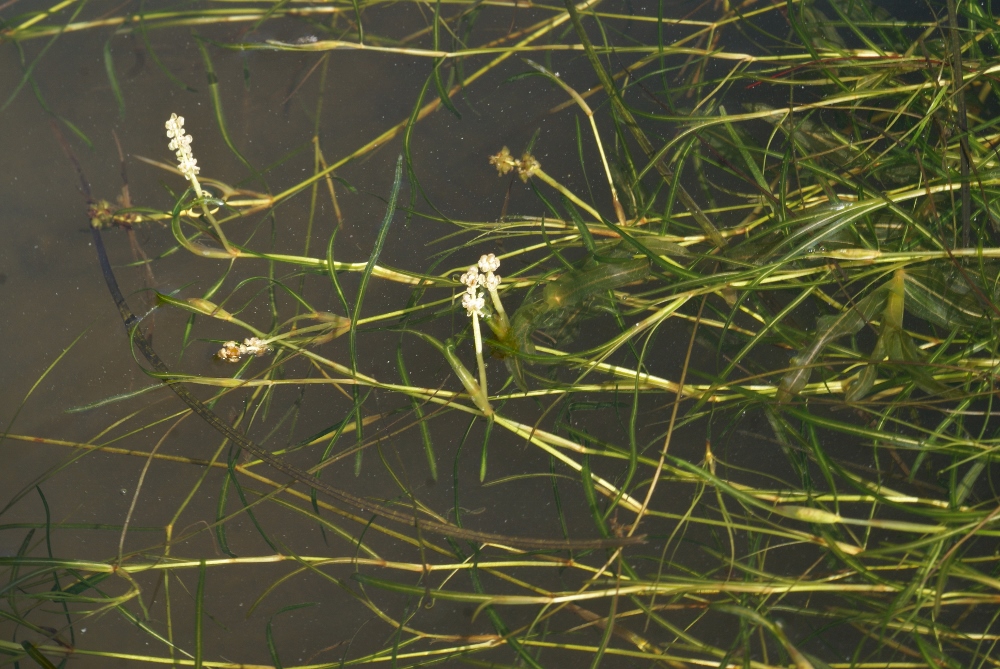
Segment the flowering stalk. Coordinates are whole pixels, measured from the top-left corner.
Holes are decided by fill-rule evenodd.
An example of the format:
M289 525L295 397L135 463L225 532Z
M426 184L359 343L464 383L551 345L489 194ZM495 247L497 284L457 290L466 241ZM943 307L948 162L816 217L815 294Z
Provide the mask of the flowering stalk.
M218 223L209 211L204 201L205 194L196 175L201 171L191 149L193 137L185 134L184 125L184 118L173 113L165 124L167 136L170 140L168 148L175 152L178 163L178 168L181 173L190 183L198 198L202 200L201 205L203 217L209 221L225 251L226 256L238 256L238 252L230 246ZM185 236L181 235L179 241L192 251L199 255L215 255L210 249L206 249L187 240Z
M491 327L500 339L505 339L510 329L510 323L504 309L497 290L501 282L501 277L494 272L500 268L500 261L493 253L481 256L477 266L485 277L482 284L489 293L494 310L494 318L490 321Z
M483 389L476 381L472 373L463 364L455 352L454 343L450 342L444 347L442 352L475 404L483 413L486 417L492 417L494 412L487 395Z
M449 361L472 396L477 406L487 415L492 415L493 411L488 401L487 380L484 360L481 328L479 319L484 316L485 301L483 287L489 292L494 311L488 322L500 339L505 339L511 327L500 299L497 289L501 282L500 276L493 273L500 267L500 262L493 253L481 256L477 265L469 268L459 279L467 287L461 303L472 320L479 377L478 385L452 352Z
M466 287L466 291L463 297L462 305L472 319L476 353L479 371L479 386L483 395L488 397L485 366L482 355L482 339L479 318L484 315L483 310L485 302L479 287L485 282L485 276L480 274L477 267L473 266L459 279Z

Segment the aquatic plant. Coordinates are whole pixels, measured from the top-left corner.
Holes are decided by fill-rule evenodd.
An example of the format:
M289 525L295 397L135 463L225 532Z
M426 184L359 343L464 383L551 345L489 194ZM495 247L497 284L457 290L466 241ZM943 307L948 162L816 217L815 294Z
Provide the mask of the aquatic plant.
M357 665L776 667L993 667L1000 664L996 390L1000 275L998 27L989 6L958 0L925 11L862 0L714 3L683 9L662 2L653 13L589 1L552 5L455 2L428 6L310 3L108 8L69 2L5 19L2 37L25 66L10 100L29 93L56 122L86 197L92 249L122 322L135 361L109 340L61 354L42 378L58 378L57 361L78 356L145 372L149 386L101 388L69 408L39 400L40 379L29 385L26 407L72 411L82 427L40 422L6 428L3 444L43 459L59 448L72 454L20 475L4 503L0 650L11 664L111 663L208 667L333 667ZM166 122L173 163L147 157L142 168L165 179L132 194L143 206L94 199L75 153L103 143L47 101L38 62L69 39L106 32L107 97L131 125L136 94L115 65L115 47L134 42L185 100L209 107L215 133L199 129L199 165L181 115ZM360 131L344 123L369 86L405 99L410 113ZM364 63L423 64L425 78L362 76L351 89L332 62L347 53ZM137 265L183 279L169 288L120 267L119 228L127 231ZM256 68L295 59L302 68L254 99ZM293 105L309 127L291 137L261 110ZM208 83L192 94L177 60L189 47ZM111 489L129 503L86 502L89 516L76 515L77 492ZM157 99L159 109L182 111L195 125L197 105ZM152 296L148 314L134 310L138 290ZM108 487L108 462L130 483ZM152 126L162 153L162 110Z

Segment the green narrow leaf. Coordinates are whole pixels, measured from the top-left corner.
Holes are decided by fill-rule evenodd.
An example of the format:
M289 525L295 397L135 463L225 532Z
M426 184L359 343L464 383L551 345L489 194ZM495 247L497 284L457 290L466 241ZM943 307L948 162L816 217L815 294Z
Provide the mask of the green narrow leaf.
M206 561L204 557L200 560L198 581L195 600L195 642L194 669L203 669L203 626L204 604L204 595L206 576Z
M123 95L119 85L115 70L113 57L111 51L111 41L110 39L104 43L103 54L103 58L105 69L110 85L113 94L117 104L119 112L119 117L123 119L125 112L125 103Z
M21 645L29 656L44 669L57 669L30 641L22 641Z
M24 558L31 544L31 541L36 531L34 528L29 530L22 542L16 554L17 558ZM20 568L20 561L13 561L9 578L9 586L13 586L17 581ZM13 597L15 596L13 587L9 588L9 595L11 607L15 609Z
M260 535L265 542L276 554L282 552L275 543L271 540L258 520L249 503L236 475L234 467L238 453L234 452L229 459L228 466L229 476L241 502L245 512L252 522Z
M67 347L60 352L44 371L27 392L8 423L5 431L0 434L0 443L2 443L7 434L9 434L19 415L29 399L43 381L69 352L83 337L89 331L89 327L81 332ZM5 511L7 507L2 510Z
M518 655L522 659L533 669L543 669L541 665L528 653L526 648L517 640L516 635L511 634L493 606L486 606L486 611L489 618L497 633ZM470 572L470 577L475 591L480 594L484 592L478 576L478 567L476 566ZM476 564L478 564L478 551L476 557Z
M483 443L481 451L480 466L480 483L485 480L487 470L488 450L489 441L495 423L492 420L487 422L483 438Z
M176 77L163 63L159 58L152 46L149 40L145 23L145 0L141 0L137 14L139 28L138 32L143 42L146 52L164 75L178 87L193 93L198 92L195 88L188 85Z
M82 141L86 144L89 149L93 149L94 145L87 135L75 125L67 119L57 114L54 114L58 120L62 123Z
M561 532L564 539L569 539L569 531L564 508L563 508L561 496L558 485L558 479L556 471L556 459L550 455L549 460L549 473L557 515L560 523Z
M235 146L229 134L224 115L218 81L210 55L203 39L197 37L197 43L203 59L212 104L220 134L229 149L251 173L255 179L265 184L262 176L250 163Z
M587 503L599 531L603 537L608 538L610 534L603 515L600 510L597 499L590 467L590 455L585 455L582 460L581 477L581 481Z
M591 268L565 274L557 280L546 285L543 294L547 309L571 309L583 303L589 298L637 281L645 280L649 275L649 262L643 259L620 262L602 262Z
M360 318L363 303L368 284L386 241L395 210L402 178L403 156L401 153L397 158L393 183L384 218L367 264L360 278L356 301L352 314L349 343L352 371L357 372L357 324ZM360 474L363 450L363 438L360 388L356 384L352 390L354 405L354 416L358 427L355 431L358 448L355 458L355 476ZM332 239L328 254L329 266L332 274Z
M478 423L478 418L473 416L469 421L457 448L453 460L452 482L453 492L453 511L456 525L462 528L461 513L461 509L459 497L460 485L460 460L461 454L474 426Z
M359 0L351 0L352 6L354 10L356 25L357 23L358 42L360 45L364 45L364 31L360 4Z
M235 258L220 275L217 281L204 293L202 297L207 300L213 298L216 293L219 292L235 266ZM192 341L192 333L196 318L196 314L193 315L187 319L180 349L180 358Z
M225 523L220 521L226 516L225 509L228 498L228 493L231 477L230 475L223 478L221 489L218 498L216 516L215 531L220 550L224 553L233 558L238 557L229 549Z
M286 7L290 0L279 0L270 4L267 9L255 22L249 32L255 32L278 12Z
M570 216L577 228L580 234L586 249L592 255L597 252L597 247L593 236L589 228L583 220L579 212L571 201L564 195L559 196L563 207Z
M148 386L142 388L138 390L109 397L84 405L69 408L64 410L64 413L80 413L97 408L134 398L151 391L164 388L163 383L157 383L156 385Z
M62 591L71 596L81 594L93 588L105 580L111 577L112 573L98 573L85 578L80 577L78 581Z
M744 618L768 630L782 645L792 660L795 669L815 669L814 665L791 642L781 627L777 625L759 613L750 609L736 605L723 604L714 606L711 608Z
M914 632L911 636L918 647L923 658L928 666L944 669L965 669L964 665L945 654L919 634Z
M272 625L274 620L277 616L290 611L315 606L317 602L306 602L283 607L269 617L266 627L266 641L275 669L283 669L273 636Z
M461 119L461 115L453 104L448 93L447 87L441 76L441 68L445 61L442 57L434 60L433 75L434 83L441 102L449 111L459 119ZM433 49L440 52L439 39L439 25L441 21L440 12L441 0L437 0L435 4L435 11L433 19Z
M394 214L402 178L403 155L398 155L396 164L393 184L391 190L386 212L370 257L361 278L353 318L355 322L360 318L361 305L363 301L365 290L383 249Z
M574 116L577 151L584 182L587 186L589 199L592 203L595 200L592 187L589 180L584 153L584 145L582 132L579 115Z
M986 462L986 458L981 458L974 461L971 466L959 482L955 490L954 497L954 505L959 506L963 504L973 489L976 482L985 469Z
M432 481L437 481L438 475L436 457L430 431L421 404L416 398L411 396L410 401L411 408L419 425L422 440ZM405 386L412 386L405 363L401 343L397 347L397 366L399 370L401 380Z
M625 104L617 87L601 61L582 24L579 13L573 0L563 0L571 22L592 67L617 114L628 128L648 159L648 165L636 175L636 182L640 180L649 169L655 169L667 183L675 185L677 196L688 210L707 238L718 248L726 248L727 242L717 228L705 214L703 210L670 170L663 158L663 153L670 144L665 144L663 149L656 150Z
M848 401L856 401L862 399L870 391L876 379L878 364L886 360L906 363L894 367L902 374L909 376L915 385L929 394L943 396L951 395L951 389L933 377L926 365L924 353L917 347L909 333L905 330L903 324L906 302L905 278L907 273L899 268L890 281L886 304L882 314L878 341L867 365L855 382L849 385L845 396Z
M981 282L970 276L962 274L953 268L947 268L934 264L907 269L905 276L905 291L908 308L911 314L939 326L950 329L982 325L988 313L983 307L989 307L988 301L994 298L991 291L983 286ZM995 263L988 263L983 267L989 275L996 276L999 269Z
M0 112L4 111L13 101L26 83L31 82L35 89L37 95L41 95L34 83L33 71L46 53L62 35L66 26L74 22L87 3L79 1L74 12L56 34L44 45L30 64L25 67L25 58L21 43L17 38L13 40L17 48L21 64L24 69L24 73L17 85L0 108Z

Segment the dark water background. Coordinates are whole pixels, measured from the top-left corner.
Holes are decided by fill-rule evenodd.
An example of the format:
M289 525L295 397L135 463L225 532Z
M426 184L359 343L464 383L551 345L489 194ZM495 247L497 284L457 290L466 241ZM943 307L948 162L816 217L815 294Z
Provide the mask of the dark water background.
M0 358L0 420L10 421L33 385L69 346L68 352L36 386L11 428L12 434L80 442L107 442L101 431L136 410L144 413L113 431L116 447L148 452L163 434L158 428L129 436L130 430L184 408L167 390L80 414L65 410L152 384L134 360L95 256L78 179L54 132L55 117L44 112L30 85L22 88L2 113L0 296L3 312ZM248 173L221 140L205 83L204 65L190 29L149 32L157 55L171 72L198 92L183 91L164 77L135 35L99 29L64 35L54 42L32 73L48 108L72 122L94 143L91 149L61 125L95 196L114 201L123 186L113 132L128 157L128 184L134 205L170 209L173 201L163 186L183 190L183 181L132 158L137 155L171 163L163 124L172 112L184 116L202 173L236 185ZM536 154L550 173L583 193L571 116L545 114L566 97L536 79L503 83L526 67L514 58L456 100L462 120L441 109L419 126L413 141L414 166L428 197L456 220L491 221L500 217L507 187L486 160L502 146L523 147L538 130ZM270 662L263 636L268 617L284 605L315 601L317 606L284 614L274 626L276 641L286 664L337 659L352 640L359 650L385 644L389 629L332 585L301 577L283 584L249 620L244 613L266 585L287 571L286 565L211 570L206 593L206 656L248 662ZM313 76L289 99L292 87L316 62L319 55L210 49L233 142L258 170L282 158L288 161L265 176L271 192L279 192L309 175L318 77ZM44 522L44 505L32 485L38 481L54 523L122 523L145 459L97 452L84 455L69 448L7 439L0 446L2 504L25 492L0 518L0 555L15 554L27 532L9 525ZM321 122L322 151L332 163L408 116L432 64L428 59L343 51L332 53ZM467 526L558 537L550 484L527 481L482 488L478 482L480 427L475 429L458 464ZM344 219L335 247L337 260L364 261L369 255L402 143L397 139L337 172L360 192L338 191ZM162 529L202 472L199 468L155 462L145 480L125 549L162 551ZM385 456L401 466L413 487L434 509L448 509L453 502L451 472L467 423L432 421L442 478L433 484L416 431L385 445ZM398 214L382 264L425 271L435 254L455 243L431 243L451 228ZM115 611L103 611L76 625L77 646L163 656L166 651ZM349 547L277 508L262 504L256 514L271 539L303 555L351 554ZM178 370L215 375L230 372L210 357L218 346L197 340L177 359L184 315L156 314L154 342L168 364ZM199 294L224 270L224 262L198 260L183 252L154 261L157 289ZM118 530L63 529L53 535L52 554L104 561L117 552ZM374 452L368 452L359 478L352 475L352 457L326 471L336 485L375 496L399 495ZM490 480L548 468L537 452L505 434L494 433ZM333 393L309 393L288 442L310 435L344 416L349 404ZM287 41L313 34L307 23L279 19L246 36L247 23L199 28L199 34L225 42L273 37ZM214 431L189 418L172 432L161 447L163 453L207 458L221 443ZM307 192L276 210L276 250L301 254L309 202ZM452 632L492 632L484 615L472 623L470 608L440 602L420 615L422 627ZM113 230L104 236L120 281L136 312L145 305L125 233ZM396 381L395 336L373 335L362 340L361 369L377 378ZM174 533L192 532L215 518L221 474L213 471L184 514ZM367 17L370 34L404 35L425 25L417 8L399 5ZM190 649L196 568L172 592L178 644ZM273 554L245 516L228 524L229 548L237 555ZM408 367L413 378L432 388L449 376L442 359L415 348ZM373 312L403 307L410 291L376 280L367 295ZM5 98L15 90L24 71L16 48L0 48L0 90ZM175 246L169 228L156 224L137 229L138 241L152 258ZM201 532L172 548L173 555L225 556L210 533ZM311 254L321 254L336 221L323 191ZM162 630L164 598L153 576L139 579L153 618ZM551 65L586 88L593 83L583 59L555 59ZM108 40L126 105L121 116L106 74L103 51ZM325 279L310 283L306 293L319 308L340 311ZM512 26L509 11L482 18L476 31L500 37ZM527 188L515 183L508 210L534 214L539 208ZM239 263L228 284L266 272L264 262ZM73 666L130 666L133 662L75 656ZM594 535L583 508L568 513L582 537ZM265 330L271 316L263 308L240 316ZM209 324L197 336L233 337L241 333ZM346 362L346 342L324 346L325 354ZM115 8L115 3L93 3L83 12L90 18ZM443 267L472 263L484 249L473 249ZM31 63L47 39L23 45ZM297 390L278 391L275 406L295 400ZM224 417L240 408L236 398L217 407ZM401 200L427 209L406 185ZM399 408L399 397L375 398L387 409ZM521 13L514 27L536 21L540 14ZM345 290L352 295L357 277L345 277ZM370 538L376 548L392 548L387 540ZM336 574L347 579L354 568L346 566ZM21 2L4 14L27 10ZM266 240L269 222L257 234ZM579 490L566 493L578 504Z
M151 384L134 360L98 267L76 174L30 84L22 88L0 115L0 306L0 420L13 422L13 434L82 442L105 441L100 432L132 411L144 409L133 428L184 408L165 390L122 404L71 415L65 410ZM96 197L114 200L122 186L114 132L128 157L128 182L134 204L170 209L173 202L163 185L182 190L182 180L131 158L138 155L170 163L163 124L172 112L185 116L202 173L236 185L248 173L220 139L205 81L204 64L188 28L150 32L150 38L163 64L197 93L177 88L158 70L137 37L102 28L67 34L56 40L32 71L40 93L52 111L70 120L94 143L91 149L62 126ZM508 186L486 159L505 144L516 152L538 131L536 154L547 171L580 194L587 193L576 155L574 110L551 116L546 112L566 96L536 78L507 81L528 68L514 58L456 98L461 121L442 108L418 126L413 142L414 167L429 198L455 220L492 221L501 215ZM286 604L317 602L317 606L284 614L274 628L286 664L335 660L348 642L383 645L390 631L333 585L299 578L285 584L248 620L244 612L267 584L288 571L285 565L212 569L207 594L206 647L211 658L269 663L263 632L269 616ZM271 192L280 192L310 174L317 76L288 96L320 55L209 49L217 72L228 126L240 151L257 169L287 160L265 176ZM0 505L26 490L25 496L1 515L0 526L44 521L44 506L31 484L39 480L54 523L122 523L144 459L94 452L68 464L74 449L7 439L0 444ZM385 457L406 472L411 486L435 509L449 509L453 501L452 466L457 467L468 525L496 531L558 536L550 485L525 480L486 488L478 484L480 425L457 456L467 424L451 419L432 423L442 477L432 483L417 434L385 444ZM337 50L331 56L320 133L325 156L332 163L408 116L433 63L428 59ZM337 238L337 260L365 261L382 217L400 138L336 172L360 192L338 191L345 220ZM199 468L156 462L146 479L126 549L162 544L162 528L201 473ZM435 242L452 228L415 218L399 213L381 264L422 271L455 242ZM144 634L112 611L96 615L77 629L79 646L163 655ZM184 316L157 313L154 342L170 366L195 373L224 374L210 356L217 346L197 340L177 359ZM272 505L260 505L257 517L273 539L304 555L344 554L343 543L332 550L317 528ZM224 262L197 259L182 251L154 262L158 289L200 294L224 269ZM64 530L54 535L53 554L104 561L117 552L118 531ZM491 442L490 480L548 467L537 452L505 434ZM371 451L358 478L353 477L351 458L326 471L336 484L360 493L389 497L399 492ZM247 23L199 28L198 33L223 42L270 37L288 41L315 33L305 21L277 20L246 36ZM350 405L333 393L309 393L289 442L324 429ZM276 210L276 250L300 254L309 202L307 191ZM163 452L205 458L218 447L220 437L189 418L164 441ZM422 627L469 633L493 631L483 617L472 622L469 608L440 601L421 615ZM395 382L395 336L375 335L362 341L362 372ZM369 32L403 36L426 23L413 6L397 5L365 15ZM104 236L125 291L137 312L143 303L126 236L113 230ZM214 519L221 474L213 472L182 518L178 533ZM181 577L190 592L173 591L178 643L189 648L196 569ZM272 553L245 517L228 524L230 549L240 555ZM443 360L414 348L408 360L412 377L430 388L449 376ZM663 346L653 361L667 378L676 378L687 333L682 329L662 335ZM548 65L581 91L596 83L582 56L555 55ZM8 43L0 49L0 91L6 101L24 73L18 50ZM376 280L367 298L376 311L403 307L410 291ZM504 35L512 24L509 10L488 9L476 27L479 42ZM137 230L139 242L151 257L175 246L169 229L156 224ZM671 452L699 461L704 448L704 428L678 433ZM323 190L311 254L319 256L336 223ZM175 555L224 555L208 532L172 548ZM130 435L124 426L113 446L149 452L163 430ZM126 106L120 114L105 72L103 48L108 39ZM508 211L536 214L542 209L528 189L515 182ZM577 486L565 494L580 507L568 512L579 536L594 536ZM306 291L317 307L340 311L327 283L315 280ZM25 533L11 528L0 532L0 555L16 554ZM656 15L651 3L608 3L601 10ZM228 283L267 272L264 262L240 262ZM652 25L620 22L615 27L648 43ZM475 247L441 266L458 267L493 249ZM133 663L75 657L73 666L129 666ZM608 211L601 173L591 173L598 205ZM650 406L648 435L662 431L667 411L656 414ZM241 316L264 330L271 316L262 309ZM89 18L116 9L116 3L91 3L84 12ZM700 3L665 3L670 15L686 15ZM346 341L325 346L325 354L345 362ZM198 336L237 336L235 330L207 325ZM48 40L24 44L24 57L31 63ZM765 431L761 417L745 417L744 432ZM428 210L408 184L401 201ZM18 415L21 402L65 349L72 347L35 388ZM523 27L541 16L523 10L514 21ZM297 390L278 391L277 406L294 401ZM596 423L588 428L614 435L619 426ZM400 406L398 397L377 397L387 410ZM152 607L153 617L163 621L162 594ZM20 3L2 11L6 19L30 6ZM239 400L222 402L220 414L238 409ZM143 579L147 604L157 580ZM762 451L755 456L758 470L773 456ZM447 336L448 323L437 323L435 333ZM351 295L357 278L348 277L344 286ZM264 239L272 232L265 222L257 233ZM675 505L682 512L690 500L683 496Z

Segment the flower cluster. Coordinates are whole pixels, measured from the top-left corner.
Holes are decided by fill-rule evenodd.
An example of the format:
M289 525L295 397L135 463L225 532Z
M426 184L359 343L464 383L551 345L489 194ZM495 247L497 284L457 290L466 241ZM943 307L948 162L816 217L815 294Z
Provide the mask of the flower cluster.
M203 193L196 176L200 171L191 149L191 144L193 139L191 135L185 135L184 124L184 118L173 113L165 124L167 137L171 140L168 145L169 150L175 151L178 162L178 168L184 177L188 179L199 196Z
M461 276L460 281L466 286L466 290L463 296L462 305L467 311L467 314L471 317L480 317L484 316L483 309L485 305L485 300L482 292L480 288L485 282L485 276L480 274L477 267L473 266L465 273Z
M526 151L520 159L513 158L508 148L504 146L499 153L490 157L489 162L495 166L501 176L506 175L515 169L523 182L527 182L541 167L539 162Z
M251 337L245 339L243 344L239 344L235 341L227 341L215 356L224 361L234 363L239 362L242 357L246 355L253 355L260 357L271 351L271 347L264 341L256 337Z
M500 268L500 260L494 254L490 253L482 256L479 260L478 265L479 270L486 275L484 283L489 287L495 288L499 285L501 280L499 276L493 273Z
M502 340L510 328L497 291L502 278L494 272L499 269L500 262L493 253L480 256L478 264L469 268L460 278L460 282L466 287L462 303L472 321L479 376L478 384L456 358L449 360L478 407L488 416L492 415L493 410L489 403L485 363L483 359L483 343L479 319L484 318L485 296L484 288L489 293L493 308L493 313L487 321Z
M494 273L500 267L500 262L493 253L481 256L477 266L472 266L460 277L460 281L467 287L464 295L462 304L470 317L475 316L484 317L485 296L481 289L485 287L492 297L496 295L496 291L501 282L501 277ZM495 296L493 300L495 309L499 298Z

